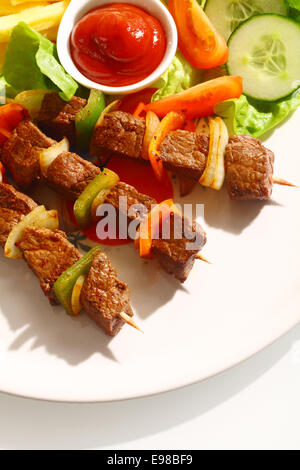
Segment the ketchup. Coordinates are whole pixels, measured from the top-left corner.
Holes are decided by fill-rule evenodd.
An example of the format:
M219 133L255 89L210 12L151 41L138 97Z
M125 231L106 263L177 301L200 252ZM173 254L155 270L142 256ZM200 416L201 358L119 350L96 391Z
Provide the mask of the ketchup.
M160 65L166 50L166 35L160 22L155 18L140 8L124 3L115 3L93 9L79 21L71 34L70 43L72 58L75 64L82 74L94 82L113 87L132 85L148 77Z

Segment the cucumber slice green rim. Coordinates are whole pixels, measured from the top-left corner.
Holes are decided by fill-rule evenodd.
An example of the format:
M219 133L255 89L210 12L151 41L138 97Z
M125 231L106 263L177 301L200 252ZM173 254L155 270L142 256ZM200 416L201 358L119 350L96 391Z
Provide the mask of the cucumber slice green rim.
M241 23L258 14L271 13L287 16L288 10L285 0L207 0L205 7L205 12L216 28L223 37L227 41L232 33Z
M229 59L227 63L227 72L231 75L239 75L243 77L244 85L244 94L256 100L275 101L282 99L290 95L300 87L300 56L299 52L300 40L300 24L290 18L272 14L265 14L252 17L240 25L232 34L228 42L229 52Z

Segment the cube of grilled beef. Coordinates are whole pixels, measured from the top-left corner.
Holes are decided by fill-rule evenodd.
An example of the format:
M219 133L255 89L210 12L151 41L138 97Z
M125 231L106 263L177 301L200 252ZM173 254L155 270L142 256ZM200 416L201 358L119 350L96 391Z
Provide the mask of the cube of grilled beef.
M65 197L71 200L76 200L81 194L90 182L100 173L100 169L90 162L83 159L74 153L64 152L57 157L48 168L46 173L43 176L48 186L61 194Z
M116 210L118 212L120 211L127 214L128 224L132 221L143 215L138 213L136 215L133 211L129 213L129 209L134 205L139 206L144 206L145 210L144 212L145 214L151 211L151 206L157 204L156 200L146 195L141 193L133 187L123 182L119 182L110 192L107 196L104 202L106 204L111 204ZM120 197L126 197L126 207L120 207Z
M94 133L92 138L91 147L91 154L95 156L100 157L108 153L114 153L126 157L137 159L141 156L143 142L145 131L145 120L131 115L131 114L119 111L109 113L105 116L101 125L95 127Z
M227 180L227 186L230 197L236 200L266 200L270 198L272 194L273 184L274 158L273 152L268 149L258 140L252 137L246 135L244 136L235 136L231 137L227 146L225 160Z
M18 224L23 216L29 213L37 206L35 202L30 198L19 192L13 187L8 184L0 183L0 246L4 247L8 236L13 227Z
M80 253L67 239L65 233L58 230L53 231L43 228L27 227L22 237L16 245L21 249L25 260L33 272L39 279L41 287L44 293L49 299L50 303L54 305L58 304L53 287L56 281L63 272L74 264L80 257Z
M12 229L19 223L22 217L22 214L16 211L9 209L0 207L0 245L3 249L4 248L7 238Z
M72 144L76 144L76 139L75 116L82 108L86 106L87 102L86 100L78 97L73 97L69 102L63 101L57 93L49 93L45 95L37 120L38 125L46 134L59 141L66 137L67 137Z
M70 143L74 145L76 144L76 137L75 118L77 113L86 106L88 100L74 96L69 102L65 101L56 93L47 93L44 98L42 104L37 120L38 126L49 136L56 140L61 140L65 137L69 138Z
M111 336L116 336L124 324L124 321L120 318L119 314L123 312L132 317L133 315L129 299L130 295L128 285L118 280L116 271L112 266L109 259L104 253L100 252L94 256L91 268L84 283L81 293L81 299L82 305L87 315L101 327L102 327L107 334Z
M186 280L194 264L196 256L206 243L206 235L202 228L196 223L191 224L188 220L177 214L170 217L170 237L164 240L161 233L159 239L153 241L152 247L153 253L163 267L168 273L173 275L182 282ZM133 187L124 183L120 182L115 187L108 195L105 201L106 204L111 204L118 212L120 209L120 196L127 196L127 212L132 205L143 205L148 213L157 202L148 196L141 194ZM128 216L128 224L137 218L133 214ZM196 241L195 245L190 250L188 244L194 241Z
M48 148L56 142L49 138L40 131L30 120L27 119L22 121L13 132L11 138L7 140L3 146L1 153L1 160L12 175L16 183L22 187L30 186L40 175L39 153L41 149Z
M198 181L202 175L205 169L209 150L209 137L182 130L178 130L168 134L162 143L159 150L165 168L182 177Z
M190 272L193 267L197 255L206 244L206 234L200 225L195 222L191 223L188 219L183 217L179 214L174 213L170 218L170 238L164 239L162 236L158 239L154 239L152 242L152 247L153 253L160 263L166 272L172 275L181 282L184 283L188 277Z

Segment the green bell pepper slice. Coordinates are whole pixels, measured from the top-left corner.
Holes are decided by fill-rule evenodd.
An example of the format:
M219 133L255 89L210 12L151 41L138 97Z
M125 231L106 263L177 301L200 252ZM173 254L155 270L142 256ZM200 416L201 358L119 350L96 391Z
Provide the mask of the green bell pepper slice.
M87 229L91 224L92 218L91 214L91 210L92 204L97 195L102 191L111 189L117 184L119 180L119 176L115 173L108 169L104 169L100 174L95 177L93 181L89 184L77 200L74 205L74 215L78 224L81 229Z
M92 89L89 96L88 100L87 105L78 112L75 117L75 121L77 142L78 147L82 149L89 147L93 132L95 126L100 116L106 107L104 94L98 90Z
M97 253L101 251L101 247L98 245L93 248L79 260L62 274L57 280L54 285L55 294L58 300L65 309L68 315L74 316L72 309L71 304L72 293L76 282L79 276L88 274L94 257Z

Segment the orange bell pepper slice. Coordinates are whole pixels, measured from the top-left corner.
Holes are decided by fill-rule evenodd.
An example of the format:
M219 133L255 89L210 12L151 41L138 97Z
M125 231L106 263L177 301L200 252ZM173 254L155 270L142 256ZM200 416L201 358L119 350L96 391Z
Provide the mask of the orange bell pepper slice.
M24 119L29 116L28 112L23 106L16 103L11 103L0 107L0 146L10 137L12 132L18 125Z
M200 84L177 94L167 97L149 104L145 106L145 110L155 112L158 116L163 117L168 114L170 110L185 114L186 119L191 119L214 115L214 108L217 103L231 99L240 97L243 91L243 82L241 77L237 76L224 76Z
M177 26L179 39L179 47L181 51L190 64L199 69L208 69L225 64L228 58L228 48L225 40L217 31L208 18L196 0L169 0L168 5Z
M167 180L166 179L167 172L160 157L159 148L161 144L167 135L171 132L176 130L180 128L184 125L185 121L185 115L170 111L160 123L150 143L149 148L149 159L152 166L154 172L158 180L162 182Z
M144 111L145 107L145 103L141 102L137 105L137 106L134 112L133 111L133 116L136 117L140 117L141 115Z
M138 237L135 242L135 247L139 249L140 253L140 257L146 259L152 259L152 237L154 232L159 230L164 219L172 213L180 213L174 203L173 198L168 200L164 201L156 206L149 213L147 217L141 223L139 232ZM152 223L153 220L159 223L155 228Z

